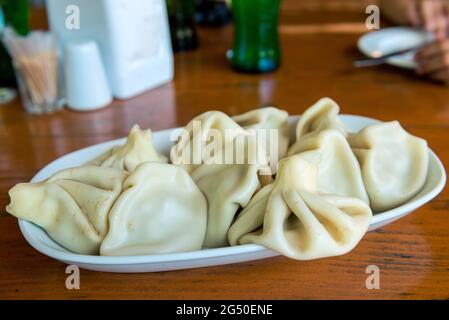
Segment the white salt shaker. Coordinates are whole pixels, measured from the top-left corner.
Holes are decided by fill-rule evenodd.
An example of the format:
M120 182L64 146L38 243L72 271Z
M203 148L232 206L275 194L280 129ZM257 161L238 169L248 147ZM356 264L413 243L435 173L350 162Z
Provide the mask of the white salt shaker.
M106 106L112 101L112 97L99 51L96 42L91 40L84 41L71 41L66 43L64 54L64 68L66 92L66 101L69 108L79 111L88 111L98 109Z
M50 28L63 43L73 40L93 39L98 43L103 59L110 88L115 97L121 99L127 99L150 89L173 80L173 58L171 46L168 19L165 0L47 0L47 6Z

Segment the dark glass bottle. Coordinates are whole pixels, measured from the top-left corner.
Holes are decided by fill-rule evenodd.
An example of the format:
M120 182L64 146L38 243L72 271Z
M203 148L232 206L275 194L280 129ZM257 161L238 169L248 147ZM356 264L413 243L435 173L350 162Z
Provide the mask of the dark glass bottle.
M0 0L0 6L3 12L4 23L14 28L18 34L25 35L30 31L29 21L29 4L28 0ZM4 47L2 42L0 40L0 86L7 87L16 86L15 78L10 56ZM0 29L0 38L2 33Z
M230 55L232 66L238 71L260 73L272 71L279 67L281 59L281 55L278 32L279 12L281 0L233 0L232 5L235 27L233 48Z
M174 52L190 50L194 49L198 47L198 39L195 27L194 17L195 11L195 0L167 0L167 8L169 19L172 47Z
M220 27L228 24L231 20L232 15L228 5L225 0L196 0L196 8L195 19L197 23L201 26L216 27Z

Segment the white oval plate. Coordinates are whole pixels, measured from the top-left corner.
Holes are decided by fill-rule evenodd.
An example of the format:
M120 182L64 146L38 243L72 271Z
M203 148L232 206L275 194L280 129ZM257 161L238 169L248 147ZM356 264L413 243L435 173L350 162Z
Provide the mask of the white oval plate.
M416 29L404 27L395 27L391 28L387 28L364 34L358 41L358 49L364 54L369 57L373 57L390 53L396 51L422 45L427 42L431 41L433 39L433 35L429 33ZM411 52L388 59L388 64L407 69L416 69L416 64L413 58L415 53L416 52Z
M160 254L141 256L123 256L117 257L103 256L81 255L70 252L57 244L39 227L25 220L19 220L20 230L25 238L35 249L48 256L68 264L74 264L86 269L109 272L148 272L163 271L192 268L235 263L265 258L278 255L279 254L262 246L252 244L229 247L207 249L191 252L167 254ZM446 179L445 170L437 156L429 149L430 155L429 174L425 185L419 194L403 205L392 210L377 214L373 217L369 231L378 228L402 217L416 209L432 199L443 189ZM31 182L38 182L63 169L81 165L104 152L113 146L124 143L126 137L88 147L68 154L54 161L42 169L32 178ZM170 129L153 133L154 146L160 152L168 156L171 145L170 136L174 129ZM357 131L366 126L380 122L373 119L358 116L342 115L341 119L351 131ZM299 117L293 115L289 120L292 138L295 136L295 127Z

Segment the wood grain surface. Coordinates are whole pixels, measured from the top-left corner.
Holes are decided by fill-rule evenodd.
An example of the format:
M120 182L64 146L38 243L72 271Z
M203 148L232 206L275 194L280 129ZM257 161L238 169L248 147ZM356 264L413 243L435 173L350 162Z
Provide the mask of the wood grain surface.
M398 120L410 132L426 139L445 165L449 165L449 88L418 77L411 72L386 66L367 69L354 69L350 64L358 55L356 42L364 30L366 0L303 1L285 0L283 4L280 32L283 52L282 67L276 72L264 75L249 75L236 73L230 69L225 54L232 41L232 26L219 29L200 29L201 46L198 50L175 55L176 75L173 82L126 101L115 101L107 108L95 112L81 113L65 110L46 116L32 116L24 113L19 100L0 107L0 299L127 299L131 298L154 299L341 299L391 299L449 299L449 194L446 189L437 198L407 217L367 235L351 253L338 257L306 262L300 262L281 257L231 265L179 271L141 274L111 274L81 270L81 289L72 291L65 288L65 265L39 253L27 244L20 233L16 219L6 214L5 207L9 201L7 191L16 183L28 180L46 164L67 153L96 143L125 136L133 124L158 130L186 124L192 117L210 109L218 109L233 115L265 105L274 105L297 115L322 96L332 97L341 105L343 113L362 115L383 120ZM377 265L380 269L380 290L368 290L365 286L367 265Z

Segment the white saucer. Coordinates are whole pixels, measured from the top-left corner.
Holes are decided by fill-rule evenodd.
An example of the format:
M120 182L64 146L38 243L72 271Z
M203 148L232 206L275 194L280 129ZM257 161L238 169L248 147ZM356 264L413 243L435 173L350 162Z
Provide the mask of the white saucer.
M419 46L431 41L434 38L432 34L416 29L405 27L395 27L391 28L387 28L365 34L358 39L358 49L368 57L374 57L400 50ZM413 59L415 52L410 52L403 55L393 57L388 60L388 64L407 69L416 69L416 64Z

